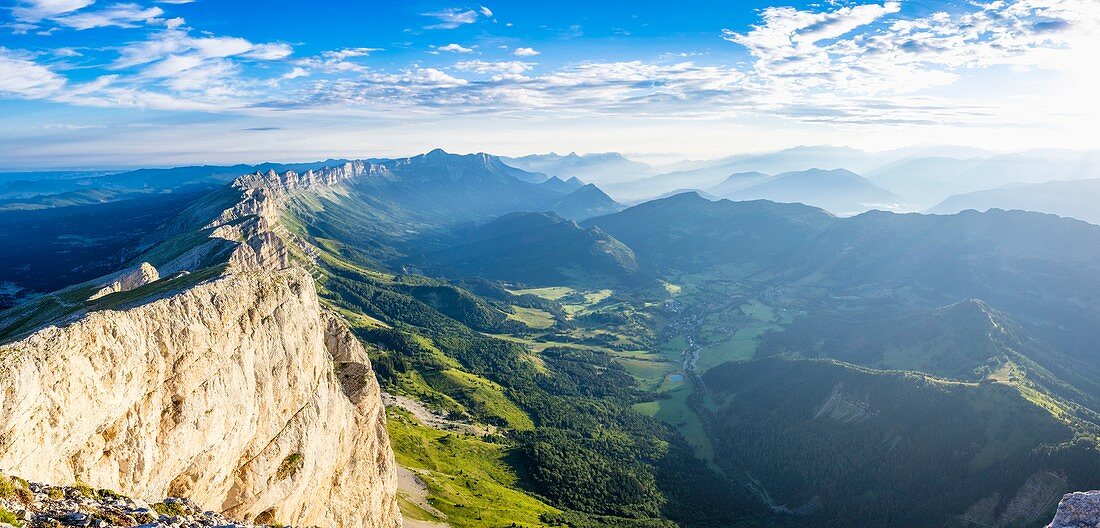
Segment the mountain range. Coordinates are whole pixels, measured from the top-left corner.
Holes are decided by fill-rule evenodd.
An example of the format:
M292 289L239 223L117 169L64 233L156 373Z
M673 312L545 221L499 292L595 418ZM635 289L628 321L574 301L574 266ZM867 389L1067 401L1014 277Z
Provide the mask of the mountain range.
M603 185L631 180L650 173L651 167L643 163L630 160L618 153L595 153L579 155L574 152L563 156L553 153L539 155L535 154L512 158L501 158L505 163L530 172L540 173L565 179L578 178L584 181Z
M852 214L874 209L896 209L901 207L902 197L879 187L865 178L845 169L823 170L817 168L803 171L788 172L768 177L756 172L734 174L709 191L715 195L737 200L749 200L764 199L779 202L808 204L826 209L837 214Z
M485 154L456 155L437 150L407 158L354 160L298 169L252 168L226 182L219 169L165 169L163 181L138 170L103 204L39 200L36 207L0 211L0 243L13 257L0 271L11 308L0 313L0 386L17 397L0 414L3 469L38 480L80 482L137 496L181 495L242 520L345 526L396 526L402 518L452 525L683 526L944 526L959 522L1006 528L1045 522L1066 490L1100 487L1100 372L1094 345L1100 335L1100 226L1048 214L1000 210L934 215L855 209L897 197L848 170L785 169L778 159L751 158L759 173L713 172L704 188L740 201L685 192L624 208L597 186ZM860 152L817 151L853 161ZM590 163L622 164L612 155Z
M763 181L758 175L804 172L814 168L839 169L862 175L867 181L861 183L881 188L874 193L881 199L865 202L878 206L890 204L889 209L900 211L926 211L952 196L1021 185L1098 178L1097 153L1056 150L1036 150L1013 154L1002 154L985 150L945 146L914 147L878 152L823 146L803 146L772 152L736 155L707 161L688 161L653 167L647 172L631 169L620 170L618 174L599 181L603 189L618 200L628 203L637 203L691 189L702 190L720 197L738 198L734 192ZM863 211L869 208L850 207L858 200L841 200L841 212ZM803 202L815 192L807 189L800 193L796 190L794 196ZM1040 209L1038 204L1029 210L1058 213L1054 210Z
M936 214L953 214L969 209L984 211L991 209L1022 210L1043 212L1082 220L1095 224L1100 224L1100 211L1097 211L1095 197L1100 196L1100 179L1084 179L1067 181L1052 181L1043 183L1021 184L951 196L927 211Z

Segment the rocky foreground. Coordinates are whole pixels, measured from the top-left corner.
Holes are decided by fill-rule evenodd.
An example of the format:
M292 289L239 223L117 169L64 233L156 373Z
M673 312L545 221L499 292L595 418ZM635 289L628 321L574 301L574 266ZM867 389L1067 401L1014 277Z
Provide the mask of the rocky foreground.
M1057 513L1054 519L1046 528L1094 528L1100 525L1100 491L1086 491L1066 494L1059 503Z
M213 511L204 511L188 499L170 498L151 504L143 500L126 497L109 490L80 485L74 486L52 486L0 475L0 527L39 528L84 527L96 528L117 527L166 527L177 528L236 527L275 526L275 519L256 519L269 524L251 524L237 522Z

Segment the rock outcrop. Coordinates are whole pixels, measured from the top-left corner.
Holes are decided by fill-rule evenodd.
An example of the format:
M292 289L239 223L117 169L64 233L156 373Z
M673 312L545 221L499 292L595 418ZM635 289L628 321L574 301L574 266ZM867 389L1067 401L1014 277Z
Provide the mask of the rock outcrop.
M142 262L141 264L133 268L115 274L106 285L90 297L89 300L94 300L109 294L118 292L129 291L161 279L157 269L147 262Z
M1100 525L1100 491L1066 493L1060 502L1054 520L1045 528L1094 528Z
M397 527L402 524L396 501L395 465L385 426L385 415L379 388L365 351L339 318L323 309L310 274L290 264L278 219L278 207L289 188L285 177L275 179L244 177L235 184L243 199L202 228L211 238L160 267L163 273L182 276L204 270L221 270L216 276L188 282L181 290L157 293L119 309L85 310L0 347L0 470L36 481L67 484L79 482L149 500L164 496L187 497L202 507L240 520L357 528ZM156 280L156 270L143 265L106 283L104 295L135 289ZM289 177L294 189L331 183L358 171L352 167L321 176ZM215 256L222 264L209 266Z

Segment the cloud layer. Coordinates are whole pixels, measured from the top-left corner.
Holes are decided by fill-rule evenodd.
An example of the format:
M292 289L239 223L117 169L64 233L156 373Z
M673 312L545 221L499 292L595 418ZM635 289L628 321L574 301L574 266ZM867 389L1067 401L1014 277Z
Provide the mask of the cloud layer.
M944 93L943 88L963 85L983 72L1004 69L1012 72L1080 69L1090 52L1099 51L1100 2L1073 0L999 0L954 6L949 10L913 15L898 0L799 9L781 6L764 8L752 27L713 34L716 50L703 59L684 60L695 53L669 53L645 60L545 60L550 50L515 42L499 46L450 38L421 52L452 61L438 64L373 65L371 59L386 50L370 47L342 48L300 55L293 44L278 41L262 42L201 31L164 11L179 0L150 5L127 2L99 5L90 0L18 0L11 10L11 32L94 31L103 27L136 28L135 38L89 57L69 47L48 51L0 47L0 95L7 98L40 99L77 105L243 113L296 112L335 112L407 115L472 113L726 118L744 115L767 115L800 121L875 124L993 123L1005 119L1004 107L992 99ZM498 19L490 7L475 5L420 13L423 26L409 29L438 37L462 33L445 31L475 24L492 26ZM76 80L70 77L78 61L81 71L98 73Z

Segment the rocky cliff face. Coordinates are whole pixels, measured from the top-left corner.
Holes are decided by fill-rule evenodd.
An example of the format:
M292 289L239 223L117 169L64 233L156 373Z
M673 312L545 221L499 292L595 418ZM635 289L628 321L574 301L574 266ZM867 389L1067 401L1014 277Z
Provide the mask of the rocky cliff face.
M101 309L81 313L56 326L47 326L0 348L0 470L33 480L62 484L79 482L141 498L188 497L201 506L245 521L258 518L302 525L358 527L394 527L402 525L396 502L395 465L386 430L380 391L364 349L339 320L321 307L312 278L304 270L289 266L277 223L277 205L285 187L275 191L245 180L242 201L208 225L211 238L232 243L223 273L215 278L117 309ZM189 253L161 269L164 274L187 274L189 263L205 261ZM134 285L114 277L105 285L107 298ZM145 272L138 286L155 287L159 278Z

